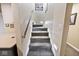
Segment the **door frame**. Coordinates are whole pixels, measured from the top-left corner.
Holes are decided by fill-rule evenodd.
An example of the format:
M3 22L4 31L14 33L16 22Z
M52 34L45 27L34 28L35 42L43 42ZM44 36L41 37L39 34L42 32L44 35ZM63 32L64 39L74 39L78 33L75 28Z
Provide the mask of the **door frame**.
M67 3L66 8L65 16L64 20L64 24L63 33L61 46L60 53L61 56L65 56L66 49L66 45L67 39L69 28L69 20L71 15L73 3Z

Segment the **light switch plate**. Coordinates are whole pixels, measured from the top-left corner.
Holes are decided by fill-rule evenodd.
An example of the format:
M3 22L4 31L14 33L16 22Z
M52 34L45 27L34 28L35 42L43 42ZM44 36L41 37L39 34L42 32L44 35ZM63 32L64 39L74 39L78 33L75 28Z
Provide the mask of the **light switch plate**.
M9 27L9 24L5 24L5 27Z
M10 28L14 28L14 24L10 24Z

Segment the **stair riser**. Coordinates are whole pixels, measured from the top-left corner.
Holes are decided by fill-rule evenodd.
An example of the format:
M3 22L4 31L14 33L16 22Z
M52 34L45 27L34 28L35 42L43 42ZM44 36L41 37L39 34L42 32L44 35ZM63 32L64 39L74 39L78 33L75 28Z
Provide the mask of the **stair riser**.
M39 37L41 38L31 38L31 40L50 40L50 38L43 38Z
M48 36L48 33L32 33L32 36Z
M33 25L33 27L43 27L43 25Z
M46 39L31 39L31 41L32 43L37 42L43 42L50 43L50 40Z
M47 31L47 28L33 28L32 31Z

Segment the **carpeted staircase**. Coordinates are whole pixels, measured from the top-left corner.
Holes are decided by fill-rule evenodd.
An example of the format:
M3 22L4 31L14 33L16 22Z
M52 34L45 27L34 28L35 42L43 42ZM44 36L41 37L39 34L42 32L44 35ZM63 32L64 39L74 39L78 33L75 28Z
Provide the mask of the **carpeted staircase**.
M51 48L50 40L49 36L48 29L46 28L41 24L33 24L31 37L30 42L31 40L29 47L29 51L27 56L54 56L52 51Z

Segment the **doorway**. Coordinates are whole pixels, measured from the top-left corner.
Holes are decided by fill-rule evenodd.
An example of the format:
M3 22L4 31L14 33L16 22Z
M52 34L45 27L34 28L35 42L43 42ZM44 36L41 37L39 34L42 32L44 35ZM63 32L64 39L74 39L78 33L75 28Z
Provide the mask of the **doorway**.
M67 55L66 54L66 53L67 43L66 45L68 35L69 27L69 20L71 15L72 9L73 4L71 3L67 3L66 8L65 14L64 23L63 33L61 45L60 55L63 56Z
M78 37L79 33L79 4L75 4L77 3L73 4L72 9L71 16L70 20L73 22L69 22L69 29L66 43L67 44L66 55L69 56L67 55L72 56L79 56L79 35Z
M78 34L79 31L78 25L79 23L78 24L79 20L78 22L79 15L78 17L79 12L79 8L78 10L79 4L68 4L66 9L65 18L64 27L62 40L61 51L61 55L66 56L79 56L79 45L78 47L79 43L79 39L78 41L79 37L77 36L79 33ZM72 21L72 20L76 20L75 23L71 24L69 23L71 23L70 20ZM73 19L72 18L71 19L72 15L74 15Z

